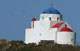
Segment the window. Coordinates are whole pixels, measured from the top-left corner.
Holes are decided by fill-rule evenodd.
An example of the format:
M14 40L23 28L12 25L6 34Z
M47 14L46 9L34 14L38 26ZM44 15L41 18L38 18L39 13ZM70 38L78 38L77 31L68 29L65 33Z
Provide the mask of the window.
M44 20L44 17L42 17L42 20Z
M71 43L73 40L74 39L71 39Z
M41 34L40 35L41 37Z
M57 18L57 21L59 21L59 18Z
M51 17L48 19L51 20Z
M65 26L66 27L67 27L66 23Z

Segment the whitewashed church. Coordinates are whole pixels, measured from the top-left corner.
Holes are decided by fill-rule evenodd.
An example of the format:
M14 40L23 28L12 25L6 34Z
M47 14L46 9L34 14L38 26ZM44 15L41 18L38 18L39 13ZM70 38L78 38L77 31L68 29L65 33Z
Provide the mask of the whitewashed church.
M37 21L36 18L33 18L31 22L31 27L26 29L25 32L25 42L26 44L30 43L34 43L38 44L41 40L54 40L54 42L58 44L62 44L75 45L76 40L76 36L75 32L67 22L63 22L62 19L62 14L57 10L53 8L48 8L48 9L43 11L40 15L40 20Z

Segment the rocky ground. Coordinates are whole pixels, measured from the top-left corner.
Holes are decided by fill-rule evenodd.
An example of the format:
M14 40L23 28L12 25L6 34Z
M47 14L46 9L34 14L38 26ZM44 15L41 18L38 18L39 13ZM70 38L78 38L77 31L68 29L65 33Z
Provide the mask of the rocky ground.
M38 45L34 44L36 43L26 44L22 41L15 41L11 40L13 41L8 41L4 39L1 39L0 42L0 51L80 51L80 46L76 46L68 45L62 45L54 43L54 41L41 41Z

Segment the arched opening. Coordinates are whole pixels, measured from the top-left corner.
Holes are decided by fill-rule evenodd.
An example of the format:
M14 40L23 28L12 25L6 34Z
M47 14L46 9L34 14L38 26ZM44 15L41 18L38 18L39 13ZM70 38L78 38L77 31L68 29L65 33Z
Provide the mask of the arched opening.
M57 21L59 21L59 17L58 16Z
M67 27L66 23L65 26L66 27Z
M51 17L49 17L50 22L51 21Z
M42 17L42 20L44 20L44 17Z

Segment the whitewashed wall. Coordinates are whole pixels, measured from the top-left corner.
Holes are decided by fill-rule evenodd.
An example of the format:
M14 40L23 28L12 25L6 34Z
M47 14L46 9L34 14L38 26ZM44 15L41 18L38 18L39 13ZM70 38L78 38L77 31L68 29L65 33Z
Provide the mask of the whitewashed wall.
M69 44L74 45L75 37L75 33L73 32L57 32L57 43L60 44Z

